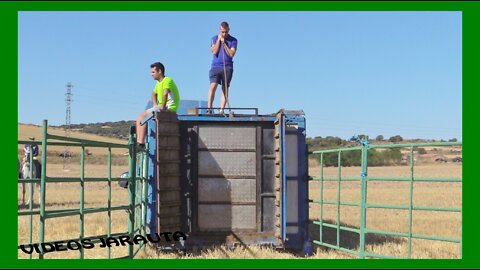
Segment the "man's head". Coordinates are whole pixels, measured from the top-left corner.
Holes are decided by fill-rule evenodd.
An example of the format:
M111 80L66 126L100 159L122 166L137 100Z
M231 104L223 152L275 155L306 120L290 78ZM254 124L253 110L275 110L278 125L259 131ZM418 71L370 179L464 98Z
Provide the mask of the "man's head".
M159 62L156 62L150 65L151 69L151 73L152 77L154 80L158 80L164 77L165 75L165 69L163 64Z
M230 29L229 26L228 22L225 21L220 24L220 32L222 36L222 38L226 38L228 35Z

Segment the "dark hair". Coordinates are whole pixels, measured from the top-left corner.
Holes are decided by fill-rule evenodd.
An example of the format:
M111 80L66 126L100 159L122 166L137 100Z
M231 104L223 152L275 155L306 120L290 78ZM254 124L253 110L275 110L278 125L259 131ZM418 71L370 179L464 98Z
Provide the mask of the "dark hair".
M221 27L225 29L229 29L229 25L228 22L224 21L222 22L221 23Z
M150 65L151 69L152 68L156 67L154 68L158 71L159 70L161 70L163 75L165 75L165 69L164 65L160 62L156 62Z

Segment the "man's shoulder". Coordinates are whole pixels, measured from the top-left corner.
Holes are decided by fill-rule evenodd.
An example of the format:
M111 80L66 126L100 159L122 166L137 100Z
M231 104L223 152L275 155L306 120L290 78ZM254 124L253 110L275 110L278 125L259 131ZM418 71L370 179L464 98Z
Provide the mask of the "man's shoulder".
M167 76L165 76L163 80L162 81L162 82L167 84L173 82L173 79L171 77Z
M229 35L227 39L228 41L228 39L232 40L237 41L237 40L238 39L233 36Z

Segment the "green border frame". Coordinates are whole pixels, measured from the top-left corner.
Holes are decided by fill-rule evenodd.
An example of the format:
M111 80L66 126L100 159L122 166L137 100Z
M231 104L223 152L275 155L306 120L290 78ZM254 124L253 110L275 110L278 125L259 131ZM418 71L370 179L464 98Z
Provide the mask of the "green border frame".
M462 11L463 65L463 106L462 118L464 131L463 138L464 149L463 154L467 166L463 168L463 208L463 259L457 260L337 260L304 259L294 260L244 259L209 259L124 260L78 260L74 259L56 260L17 260L17 216L16 193L11 191L16 189L15 181L5 181L1 201L4 208L4 219L9 221L2 226L0 251L1 267L19 268L123 268L280 268L480 268L480 261L476 247L480 239L475 218L478 208L478 203L475 199L476 192L480 190L480 182L473 175L474 154L471 147L473 140L472 121L470 127L464 124L475 115L473 111L475 100L474 94L480 87L478 76L478 64L480 60L479 24L480 20L480 2L440 1L421 1L395 2L373 1L343 2L329 1L323 2L291 1L273 2L261 1L239 2L189 1L181 2L177 1L153 2L138 1L120 2L50 2L46 1L38 2L12 1L8 2L0 2L1 48L1 69L3 88L2 94L7 98L2 107L4 114L13 110L18 111L18 94L12 89L18 89L18 69L17 62L18 24L17 11L217 11L221 10L236 11ZM6 141L7 154L2 155L4 167L13 169L16 143L18 139L17 118L3 117L4 124L13 129L1 135ZM14 170L7 170L6 178L15 179Z

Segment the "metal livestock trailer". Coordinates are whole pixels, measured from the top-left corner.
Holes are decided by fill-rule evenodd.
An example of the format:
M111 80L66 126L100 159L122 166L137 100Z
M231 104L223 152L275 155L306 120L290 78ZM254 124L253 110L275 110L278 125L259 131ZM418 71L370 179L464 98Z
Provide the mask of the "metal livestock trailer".
M149 147L148 183L147 230L149 234L180 231L187 235L187 239L181 243L181 248L203 247L218 244L223 244L228 246L258 244L276 247L309 251L310 247L307 233L308 215L308 168L304 111L287 111L283 109L276 113L267 115L258 115L258 109L235 108L236 112L240 111L245 114L225 115L207 115L198 113L200 108L196 108L192 114L182 115L166 112L158 113L148 121L147 143Z

